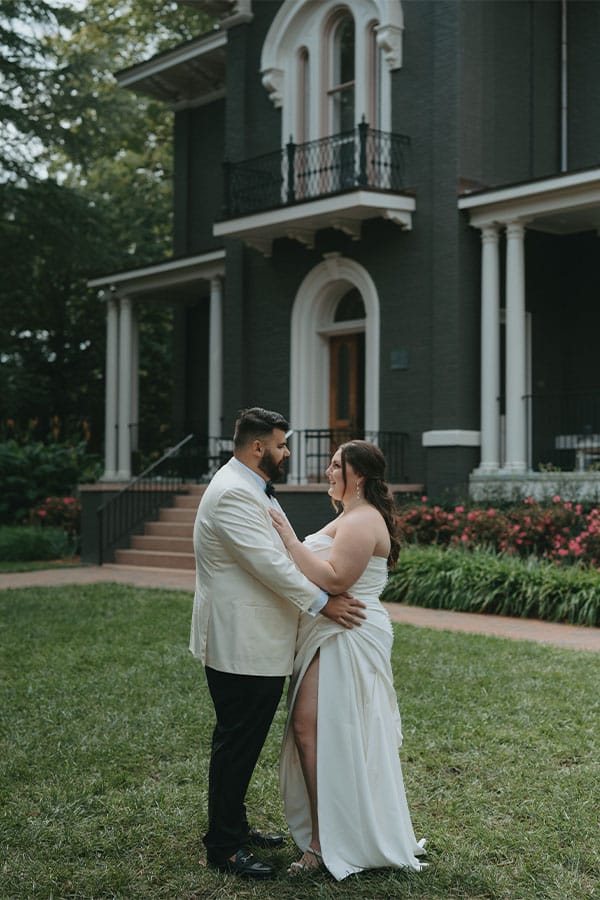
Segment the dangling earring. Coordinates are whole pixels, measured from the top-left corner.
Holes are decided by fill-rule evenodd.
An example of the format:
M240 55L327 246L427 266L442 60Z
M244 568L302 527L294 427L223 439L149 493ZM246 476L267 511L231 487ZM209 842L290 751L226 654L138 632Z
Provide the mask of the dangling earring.
M356 483L356 495L357 501L360 501L362 498L360 491L360 486L358 480Z

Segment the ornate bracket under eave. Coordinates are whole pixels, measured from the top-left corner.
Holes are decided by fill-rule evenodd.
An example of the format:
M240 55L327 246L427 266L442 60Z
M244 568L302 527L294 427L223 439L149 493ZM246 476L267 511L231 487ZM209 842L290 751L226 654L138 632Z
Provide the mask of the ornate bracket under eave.
M303 244L308 249L314 249L314 242L315 230L300 228L294 228L286 230L286 237L292 240L295 240Z
M384 219L394 224L404 231L412 231L412 219L416 209L416 199L413 195L361 190L355 190L333 197L325 197L273 210L241 216L216 223L213 228L214 236L222 239L236 238L267 256L271 255L273 241L282 238L298 241L311 250L314 246L317 233L325 229L336 229L347 235L354 241L360 241L362 224L365 220Z
M252 249L256 250L266 258L270 258L272 255L272 240L253 237L243 237L243 243Z
M399 226L402 230L411 231L412 229L412 212L402 211L394 209L386 209L383 214L383 218L390 221Z
M390 70L394 70L402 67L402 43L403 29L395 25L388 24L379 26L375 29L377 45L380 47L383 53L384 59Z
M271 100L276 108L281 108L283 101L283 90L284 74L283 70L275 68L271 68L264 71L262 75L262 83L269 95Z
M360 240L361 234L361 229L362 221L353 219L336 219L331 221L331 227L342 232L351 237L354 242Z

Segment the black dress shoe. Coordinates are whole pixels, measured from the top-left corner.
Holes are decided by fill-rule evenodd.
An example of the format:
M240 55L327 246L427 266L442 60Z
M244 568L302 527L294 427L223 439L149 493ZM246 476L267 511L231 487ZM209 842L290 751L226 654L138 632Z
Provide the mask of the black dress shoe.
M265 834L251 827L248 834L248 843L253 846L265 849L275 849L283 846L285 840L283 835L269 834Z
M260 861L248 849L240 848L232 859L226 859L222 861L215 861L207 860L209 866L217 869L220 871L248 878L259 879L268 879L274 875L274 871L273 867Z

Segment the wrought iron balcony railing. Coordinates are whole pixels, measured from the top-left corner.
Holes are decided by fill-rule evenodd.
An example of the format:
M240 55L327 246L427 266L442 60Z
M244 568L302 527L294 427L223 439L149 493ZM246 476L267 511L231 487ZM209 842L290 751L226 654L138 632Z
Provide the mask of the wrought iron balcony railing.
M302 144L296 144L290 140L286 147L278 151L238 163L224 162L224 219L231 218L317 199L361 188L366 188L399 193L406 190L409 140L407 136L380 131L369 127L364 120L353 130Z

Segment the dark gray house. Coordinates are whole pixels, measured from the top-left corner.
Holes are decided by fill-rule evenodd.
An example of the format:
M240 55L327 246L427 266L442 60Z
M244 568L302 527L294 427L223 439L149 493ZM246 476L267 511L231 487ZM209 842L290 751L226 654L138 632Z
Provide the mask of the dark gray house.
M107 299L106 481L128 480L137 403L135 306L158 300L176 307L176 388L172 412L178 432L200 434L208 447L208 471L226 448L237 409L255 403L287 412L295 429L290 482L311 484L322 470L332 443L349 434L370 436L387 451L391 481L421 484L431 496L513 492L596 492L600 454L600 371L597 347L600 280L600 2L510 0L196 0L221 18L214 31L117 75L121 87L158 97L175 110L175 229L173 261L93 280Z

